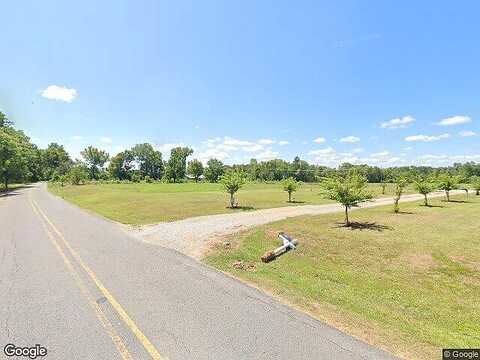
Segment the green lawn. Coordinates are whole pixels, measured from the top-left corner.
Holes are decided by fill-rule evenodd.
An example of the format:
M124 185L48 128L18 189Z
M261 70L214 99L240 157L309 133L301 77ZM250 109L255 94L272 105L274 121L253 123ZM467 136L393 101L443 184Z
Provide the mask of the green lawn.
M478 348L480 344L480 196L471 196L467 203L457 202L447 203L439 199L432 200L433 207L420 206L420 202L401 205L402 214L394 215L390 206L352 211L352 220L358 222L355 230L342 227L343 214L335 214L289 219L256 228L228 239L229 245L218 244L204 260L209 264L242 279L307 312L367 341L405 358L435 359L440 357L440 348ZM283 230L300 241L299 247L269 264L264 264L259 260L263 253L280 245L276 234ZM465 196L456 196L456 200L465 200Z
M303 184L293 196L296 202L292 204L287 203L287 194L282 189L280 184L251 183L244 186L238 193L238 203L243 208L234 210L227 208L228 196L222 189L221 184L203 183L185 183L177 184L155 183L139 183L137 184L92 184L77 186L66 186L62 187L57 184L49 184L49 189L54 193L82 207L96 212L108 218L122 223L139 225L178 220L195 216L288 206L330 203L319 195L320 190L318 184ZM378 197L381 192L380 185L370 184L371 190ZM387 195L392 193L391 185L387 190Z

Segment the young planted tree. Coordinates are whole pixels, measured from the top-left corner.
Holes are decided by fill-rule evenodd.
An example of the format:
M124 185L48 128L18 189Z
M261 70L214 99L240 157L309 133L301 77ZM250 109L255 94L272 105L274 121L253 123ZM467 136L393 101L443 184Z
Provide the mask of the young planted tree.
M66 176L69 180L72 185L79 185L86 182L88 178L88 170L84 165L78 164L73 166L72 167L69 172Z
M223 186L226 192L230 194L230 208L235 208L235 195L239 190L246 182L246 175L242 170L237 169L235 170L231 170L226 173L221 177L220 182Z
M456 177L449 174L445 174L441 176L440 177L438 183L438 188L441 190L445 191L446 199L448 203L450 200L450 191L458 188L458 181Z
M187 172L190 175L195 178L195 182L198 182L198 179L203 175L204 169L202 162L196 159L194 159L188 163Z
M349 220L349 211L351 207L357 207L360 203L371 199L372 195L367 189L368 183L365 177L355 173L351 173L343 177L337 176L326 179L321 185L324 193L327 198L338 202L344 206L345 210L345 226L349 227L351 224Z
M287 192L288 192L288 202L291 203L292 201L292 193L296 191L298 191L297 190L299 186L299 182L296 181L293 177L289 177L283 181L283 190Z
M475 191L477 196L480 195L480 176L472 176L470 179L470 184L473 188Z
M101 169L103 169L104 165L109 159L109 154L106 152L92 146L89 146L82 151L81 154L85 161L89 169L89 173L90 179L97 179Z
M424 178L420 179L414 180L413 184L416 191L424 196L424 205L428 207L428 194L432 192L434 189L434 184L430 181L427 179L422 179Z
M399 213L400 209L399 208L399 202L405 188L408 184L408 182L404 177L400 177L395 181L394 186L394 211L395 213Z

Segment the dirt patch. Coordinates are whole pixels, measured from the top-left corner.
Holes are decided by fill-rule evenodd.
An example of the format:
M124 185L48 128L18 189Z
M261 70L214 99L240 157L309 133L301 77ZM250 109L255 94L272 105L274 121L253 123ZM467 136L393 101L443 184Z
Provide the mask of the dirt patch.
M423 271L431 269L437 266L437 263L430 253L410 253L406 254L402 254L396 261L397 265L407 265L410 269L418 271Z
M249 271L252 272L256 271L256 264L252 262L248 262L241 260L237 261L235 261L232 265L233 268L245 271Z

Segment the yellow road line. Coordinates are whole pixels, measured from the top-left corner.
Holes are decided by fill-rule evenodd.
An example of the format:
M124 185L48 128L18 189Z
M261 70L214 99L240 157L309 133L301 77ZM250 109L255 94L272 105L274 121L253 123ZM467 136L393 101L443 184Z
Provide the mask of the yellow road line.
M42 225L47 235L61 257L79 289L86 298L89 304L93 309L100 322L111 339L124 360L133 360L128 350L123 342L116 332L113 326L97 303L92 295L82 280L80 276L68 258L65 254L53 235L49 230L44 222L42 221ZM29 202L37 216L41 219L40 213L38 211L31 201Z
M146 350L154 360L164 360L155 347L138 327L128 314L98 278L94 272L84 262L75 250L70 245L63 235L55 226L41 209L36 202L32 200L39 212L56 233L62 240L66 247L78 263L90 277L101 292L107 299L128 327L134 334Z

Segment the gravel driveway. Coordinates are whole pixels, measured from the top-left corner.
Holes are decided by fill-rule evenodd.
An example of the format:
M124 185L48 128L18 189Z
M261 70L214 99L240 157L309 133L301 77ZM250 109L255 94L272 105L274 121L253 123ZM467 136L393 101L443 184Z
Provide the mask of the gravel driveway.
M148 225L129 230L137 237L146 242L170 248L197 259L201 258L212 242L220 237L240 231L251 227L273 222L291 217L306 215L315 215L345 211L339 204L329 204L327 205L308 205L267 209L240 213L224 214L195 217L173 222L161 223L153 225ZM365 208L393 204L393 198L381 198L362 204L360 208ZM402 196L401 202L417 201L423 199L423 195L414 194ZM429 198L443 196L444 192L436 192L429 195ZM451 191L451 195L464 193L464 191Z

